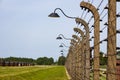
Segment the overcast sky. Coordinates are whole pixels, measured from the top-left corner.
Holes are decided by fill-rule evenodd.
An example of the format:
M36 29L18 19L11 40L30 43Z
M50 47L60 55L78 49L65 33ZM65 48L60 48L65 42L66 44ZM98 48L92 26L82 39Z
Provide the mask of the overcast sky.
M83 11L80 7L80 2L83 0L0 0L0 57L7 57L11 56L16 57L25 57L32 58L37 59L35 58L47 56L48 57L52 57L56 60L61 54L60 51L63 49L67 51L64 51L64 55L67 55L67 52L68 48L61 48L58 46L62 43L63 43L67 46L70 46L70 41L66 40L56 40L56 38L59 34L63 34L66 38L71 38L72 34L76 34L75 33L73 30L74 27L78 27L77 26L74 20L66 18L59 10L57 11L61 17L58 19L49 18L48 15L52 12L53 12L55 8L60 8L69 16L77 17L81 17ZM84 15L82 18L87 21L88 21L92 14L86 12L85 10ZM104 0L104 1L100 7L99 13L100 12L101 12L107 3L107 0ZM93 0L93 5L97 7L99 4L101 0ZM102 48L101 46L101 51L104 51L106 54L106 43L103 43ZM105 38L106 38L106 30L105 33L101 34L101 40ZM107 23L107 17L106 15L104 22L101 22L101 25L103 25L106 21ZM120 48L120 41L119 43L117 38L117 46L119 46ZM107 11L107 9L101 16L101 17L104 16ZM118 25L120 21L119 17L117 20L117 25ZM117 14L120 10L118 10L118 8L120 9L120 7L117 6ZM92 19L90 26L92 25L94 20ZM86 13L87 13L87 17L84 18L84 17ZM120 29L120 25L119 27L117 26L117 29ZM101 29L104 27L104 26L101 26ZM89 0L85 0L83 1L87 1ZM91 36L93 35L91 32ZM91 45L92 47L92 43L91 41ZM92 0L89 1L92 2Z

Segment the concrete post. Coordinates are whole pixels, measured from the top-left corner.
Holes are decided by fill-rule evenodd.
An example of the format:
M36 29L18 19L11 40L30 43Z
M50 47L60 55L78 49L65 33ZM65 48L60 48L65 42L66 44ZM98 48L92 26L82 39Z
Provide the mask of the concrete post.
M74 28L74 31L80 34L81 34L82 40L81 44L80 45L79 50L80 50L82 51L78 52L78 56L80 53L81 61L81 69L79 73L80 73L80 78L83 80L85 80L85 64L86 66L85 57L85 52L84 54L85 49L84 40L85 40L84 36L84 32L80 29L78 28Z
M86 47L85 51L86 49L86 55L85 53L86 57L86 59L85 57L86 61L86 65L85 69L86 71L84 72L86 72L85 76L85 80L89 80L90 78L90 49L89 36L89 29L88 25L83 19L77 18L76 17L76 21L79 25L80 22L84 27L86 31L86 37L85 35L86 39L85 42L84 40Z
M108 39L107 50L108 58L107 73L107 80L116 80L116 0L108 0Z
M100 32L100 20L99 22L100 18L99 14L96 8L91 4L87 2L82 1L80 4L81 7L84 8L85 8L92 12L94 19L94 38L95 36L94 41L94 75L93 79L95 80L99 80L100 71L99 70L99 51L100 53L99 48L100 35L99 30Z

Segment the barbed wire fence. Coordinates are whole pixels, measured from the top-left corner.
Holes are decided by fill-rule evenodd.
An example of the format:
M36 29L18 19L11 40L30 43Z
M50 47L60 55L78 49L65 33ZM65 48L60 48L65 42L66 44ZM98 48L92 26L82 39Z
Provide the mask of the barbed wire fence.
M103 9L100 10L101 5L104 3L104 0L101 0L100 3L97 8L96 8L99 13L100 19L99 18L97 19L95 20L93 20L95 14L92 15L94 16L91 16L87 23L89 26L89 31L90 35L89 39L86 39L86 37L85 33L88 33L83 29L80 27L85 26L81 24L83 23L78 23L78 24L77 28L81 29L84 33L84 37L80 37L82 36L79 31L75 31L76 33L74 34L78 37L75 38L74 36L73 39L71 41L71 46L69 48L68 54L66 58L66 61L65 66L68 72L71 77L71 80L100 80L100 71L99 63L96 64L94 61L94 60L99 59L100 56L98 55L95 56L94 52L93 51L95 48L97 46L101 44L105 41L107 42L107 48L107 53L108 61L106 71L106 80L120 80L120 73L116 73L119 72L120 72L120 71L117 71L119 67L117 67L116 54L117 47L116 44L116 37L120 30L120 29L116 30L116 22L116 21L119 16L119 12L115 11L116 10L111 7L117 7L116 4L117 3L119 3L115 0L114 0L112 4L109 4L113 1L109 0L107 4L105 4ZM95 41L95 37L96 33L92 30L94 30L96 26L93 24L97 23L98 19L101 23L104 23L104 25L100 26L100 30L99 33L101 33L99 37L103 34L104 36L104 33L109 34L108 36L102 39L100 38L101 40L92 46L86 46L89 41L94 38L94 42ZM83 7L82 6L83 11L81 16L80 19L81 17L84 21L86 19L87 15L90 11ZM91 1L89 0L88 1L87 3L92 4L94 3L94 0ZM86 66L87 62L87 60L91 62L90 63L89 66ZM88 55L87 52L87 51L90 52L90 57L85 57ZM111 13L113 14L112 18L108 18ZM112 31L108 33L106 32L109 30L114 30ZM88 70L90 70L90 73L85 72ZM95 34L94 36L90 33L94 33ZM99 67L99 68L93 68L96 66ZM94 78L95 75L97 75L97 78ZM110 54L110 51L108 51L108 50L112 49ZM96 72L99 74L94 74L94 72ZM93 52L93 56L92 57L92 52ZM112 27L109 26L114 26ZM108 45L111 44L110 46ZM89 7L91 7L90 5ZM95 10L94 12L96 12ZM105 31L106 29L107 31ZM94 64L95 66L93 66ZM83 1L84 3L84 0Z

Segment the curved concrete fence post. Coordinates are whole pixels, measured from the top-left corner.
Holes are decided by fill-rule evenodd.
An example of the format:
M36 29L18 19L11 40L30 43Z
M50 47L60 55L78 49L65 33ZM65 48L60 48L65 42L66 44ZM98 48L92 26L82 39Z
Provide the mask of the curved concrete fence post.
M108 38L107 49L108 59L107 72L108 72L107 75L107 80L116 80L116 0L108 0Z
M89 33L89 28L87 22L80 18L77 18L75 19L76 23L80 24L78 23L81 23L84 27L86 32L85 36L86 38L85 43L86 47L85 52L86 50L86 59L85 57L86 61L86 63L85 67L86 65L85 70L85 80L89 80L90 78L90 49L89 36L90 36Z
M80 80L82 76L81 77L82 72L81 74L82 70L81 66L82 68L82 62L81 64L82 58L82 52L83 54L82 49L82 42L84 42L80 39L82 38L77 35L72 35L72 36L78 43L76 47L76 75L77 75L75 79L76 80Z
M79 79L85 80L84 75L85 77L85 67L86 63L85 58L86 54L85 56L85 48L86 46L84 40L85 42L85 37L84 33L81 29L77 28L74 28L74 31L82 35L79 37L83 37L82 38L81 46L78 52L78 54L80 54L81 60L80 73L79 71L80 77ZM81 53L79 53L79 52L80 52Z
M100 71L99 70L99 51L100 53L99 47L100 35L99 30L100 32L100 20L99 22L100 18L99 14L96 8L94 8L96 7L91 4L87 2L82 1L80 4L81 7L87 9L93 14L94 20L94 67L93 65L94 70L92 71L94 71L94 75L93 79L95 80L99 80Z

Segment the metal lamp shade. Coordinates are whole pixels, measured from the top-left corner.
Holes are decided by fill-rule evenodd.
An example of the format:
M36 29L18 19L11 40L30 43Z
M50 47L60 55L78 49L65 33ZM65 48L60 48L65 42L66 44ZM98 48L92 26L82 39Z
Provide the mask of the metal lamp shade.
M52 17L58 18L59 17L61 17L56 13L51 13L51 14L47 16Z

